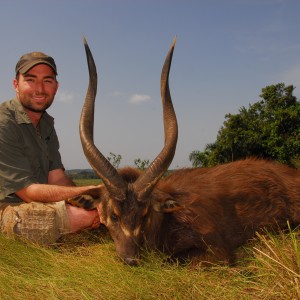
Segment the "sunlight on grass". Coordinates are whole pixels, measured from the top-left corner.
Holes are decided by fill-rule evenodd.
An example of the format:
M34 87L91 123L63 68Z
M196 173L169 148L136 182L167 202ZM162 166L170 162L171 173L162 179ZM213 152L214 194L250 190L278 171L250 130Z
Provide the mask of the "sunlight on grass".
M255 258L253 267L256 269L256 273L265 294L273 295L274 299L300 299L300 292L299 288L300 280L300 251L299 232L292 231L290 227L287 233L281 232L278 236L267 233L263 235L257 234L258 238L260 242L257 246L253 248Z
M254 242L254 248L240 249L241 256L245 259L235 267L194 268L184 267L175 264L166 264L164 255L160 253L143 251L142 264L138 267L131 267L123 264L116 256L113 242L105 231L86 232L66 237L60 244L50 248L46 248L26 242L17 240L12 240L0 235L0 299L152 299L280 299L299 299L299 255L300 247L297 232L290 231L286 234L282 234L278 236L266 235L258 235L258 241Z

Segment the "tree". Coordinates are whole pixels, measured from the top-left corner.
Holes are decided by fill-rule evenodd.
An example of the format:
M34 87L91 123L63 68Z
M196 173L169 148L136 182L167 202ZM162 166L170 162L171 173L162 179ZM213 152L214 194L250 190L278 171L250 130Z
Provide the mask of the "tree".
M296 167L299 163L300 147L300 103L293 94L295 88L291 85L286 87L283 82L278 84L268 86L262 89L261 100L253 104L249 104L249 108L241 107L238 114L227 114L223 125L218 132L217 139L213 144L208 144L205 148L204 152L195 151L190 154L190 159L194 166L209 166L241 159L252 156L262 158L276 160ZM193 154L198 152L198 155Z
M142 160L139 158L138 158L134 160L134 163L137 168L141 170L145 170L149 165L150 161L149 163L149 160Z
M109 157L106 158L110 161L109 162L113 165L113 167L117 169L119 167L122 157L121 155L112 153L111 151Z

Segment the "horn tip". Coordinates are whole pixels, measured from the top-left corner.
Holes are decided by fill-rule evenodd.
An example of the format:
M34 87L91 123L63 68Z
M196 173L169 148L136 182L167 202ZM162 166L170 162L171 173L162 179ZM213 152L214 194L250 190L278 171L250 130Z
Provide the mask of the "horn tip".
M175 35L175 36L172 43L172 47L176 47L175 46L177 39L177 35Z
M82 38L84 45L87 45L87 43L86 39L84 35L82 35Z

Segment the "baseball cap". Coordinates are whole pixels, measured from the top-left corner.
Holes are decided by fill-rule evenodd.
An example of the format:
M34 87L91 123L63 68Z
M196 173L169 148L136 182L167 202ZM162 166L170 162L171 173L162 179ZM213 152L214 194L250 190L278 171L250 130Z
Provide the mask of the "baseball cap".
M52 68L56 75L57 75L57 70L55 62L53 58L41 52L32 52L22 55L18 62L17 62L15 70L17 75L19 73L24 74L30 70L30 69L39 64L44 64L48 65Z

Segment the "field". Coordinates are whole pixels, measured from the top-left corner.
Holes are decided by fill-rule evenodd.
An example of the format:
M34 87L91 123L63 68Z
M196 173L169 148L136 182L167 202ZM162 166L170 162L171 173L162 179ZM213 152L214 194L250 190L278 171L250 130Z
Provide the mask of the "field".
M91 185L99 185L102 181L99 179L73 179L74 183L78 186Z
M245 248L240 250L238 255L240 259L236 267L213 266L209 268L202 268L192 269L174 264L164 264L165 257L158 253L144 252L142 265L138 267L130 267L123 264L115 257L114 246L104 229L97 232L87 232L67 237L62 243L50 248L41 247L33 244L18 240L12 240L0 235L0 299L150 299L282 299L300 299L299 283L300 277L300 270L299 243L297 234L292 231L286 234L260 236Z
M273 299L300 299L300 247L299 232L291 230L275 235L268 233L260 235L237 252L238 261L236 267L219 266L190 268L189 266L181 266L175 263L169 265L165 262L166 258L162 253L143 251L142 256L142 264L138 267L131 267L123 264L116 256L113 242L104 228L96 230L67 236L55 245L47 248L17 239L13 240L0 234L0 299L63 299L171 299L235 299L240 300Z

